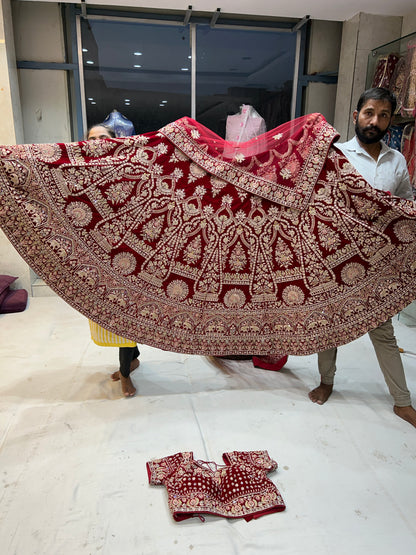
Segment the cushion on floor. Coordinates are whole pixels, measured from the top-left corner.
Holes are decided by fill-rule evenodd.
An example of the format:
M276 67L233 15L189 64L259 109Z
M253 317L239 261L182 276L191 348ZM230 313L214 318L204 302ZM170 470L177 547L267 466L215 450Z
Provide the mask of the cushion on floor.
M18 278L5 275L0 275L0 314L18 312L25 310L27 303L28 295L27 291L23 289L12 290L8 287Z

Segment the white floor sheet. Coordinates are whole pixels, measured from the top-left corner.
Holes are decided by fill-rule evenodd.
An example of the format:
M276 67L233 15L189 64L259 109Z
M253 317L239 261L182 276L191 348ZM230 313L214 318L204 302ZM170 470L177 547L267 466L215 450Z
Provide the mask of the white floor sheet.
M119 383L112 382L109 374L117 368L118 349L98 347L90 339L87 320L57 297L34 297L23 313L0 316L0 552L4 555L184 555L269 555L359 555L416 554L416 430L393 414L392 403L367 335L339 350L335 393L323 407L309 401L307 392L319 383L316 356L292 357L280 373L253 368L251 361L231 361L165 352L141 344L140 368L131 375L139 394L130 400L122 397ZM223 451L266 449L280 467L270 476L279 489L287 506L286 510L248 522L209 516L204 523L195 518L177 524L168 511L166 489L148 485L146 461L183 451L193 451L195 458L220 463ZM416 353L416 330L395 319L395 328L400 347ZM403 354L409 388L416 406L416 355Z

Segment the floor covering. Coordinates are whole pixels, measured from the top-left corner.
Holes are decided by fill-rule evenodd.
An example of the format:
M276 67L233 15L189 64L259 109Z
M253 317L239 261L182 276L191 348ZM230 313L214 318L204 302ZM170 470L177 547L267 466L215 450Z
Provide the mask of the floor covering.
M318 407L309 400L308 392L319 383L316 356L291 357L280 373L255 368L250 361L235 361L165 352L145 345L141 346L141 366L131 375L139 394L132 398L122 398L120 385L109 378L117 366L118 349L98 347L90 339L87 320L58 297L33 297L24 313L0 315L0 550L3 555L141 555L213 555L301 555L385 555L395 553L410 555L416 554L416 429L393 414L391 402L368 335L339 349L335 392L326 404ZM146 461L183 451L193 451L195 458L220 463L223 452L266 449L279 466L270 476L284 498L287 510L248 522L207 516L205 523L196 518L176 523L168 511L166 489L148 485ZM416 328L405 325L398 317L394 322L399 345L405 350L416 352ZM416 355L405 353L403 357L408 384L416 404Z

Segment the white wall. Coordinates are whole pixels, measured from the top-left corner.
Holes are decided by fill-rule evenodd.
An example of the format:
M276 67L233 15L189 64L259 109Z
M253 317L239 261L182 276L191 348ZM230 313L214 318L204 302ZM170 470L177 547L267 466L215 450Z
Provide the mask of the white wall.
M0 0L0 111L1 115L0 122L0 144L14 144L22 142L22 123L20 107L18 83L16 67L11 5L9 0Z
M45 3L13 2L11 7L10 0L0 0L0 144L70 141L70 118L65 71L37 70L26 69L16 70L16 59L27 61L56 62L65 61L60 9L58 4ZM12 246L2 231L0 237L0 273L19 277L12 288L25 288L31 295L31 285L36 276Z
M405 36L412 33L416 32L416 7L413 13L412 11L411 13L406 15L406 17L403 17L402 30L401 36Z
M71 136L67 76L67 71L61 70L18 69L23 120L24 142L28 143L51 142L67 142L71 140ZM60 8L58 4L49 3L16 1L13 5L13 20L16 54L16 58L21 61L51 62L58 63L65 62L65 50Z
M19 97L18 83L15 60L15 55L10 0L0 0L0 7L0 133L0 144L14 144L23 142L22 122ZM0 274L18 277L17 281L13 283L12 288L24 288L30 292L30 274L29 267L15 250L2 231L0 231Z

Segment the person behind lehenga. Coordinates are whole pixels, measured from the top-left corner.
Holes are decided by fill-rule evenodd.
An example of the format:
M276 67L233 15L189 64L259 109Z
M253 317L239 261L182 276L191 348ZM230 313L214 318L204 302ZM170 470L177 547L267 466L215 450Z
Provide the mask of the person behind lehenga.
M120 381L122 390L125 397L131 397L135 395L136 389L131 380L130 376L131 372L138 368L140 363L138 358L140 353L136 343L113 333L103 328L94 322L89 320L91 336L92 340L99 346L119 347L119 369L111 374L112 381ZM89 128L86 135L87 140L106 139L115 137L114 131L109 127L103 124L96 124Z
M335 143L335 147L339 149L370 185L379 190L388 191L393 195L412 201L413 196L405 159L401 153L387 146L382 139L391 123L396 106L396 98L389 90L382 88L373 88L363 92L358 101L357 108L353 113L353 121L355 125L355 135L350 141L343 143ZM395 414L416 427L416 410L412 407L410 393L407 387L401 356L397 344L391 319L388 320L376 328L369 331L369 336L373 344L378 361L394 403L393 409ZM308 393L311 401L320 405L326 402L332 393L336 366L337 348L332 348L318 354L318 366L321 378L320 385Z

